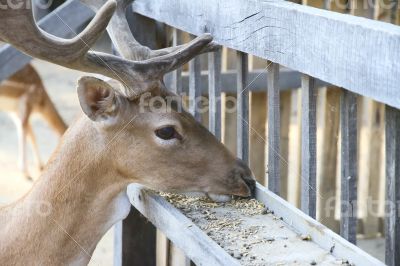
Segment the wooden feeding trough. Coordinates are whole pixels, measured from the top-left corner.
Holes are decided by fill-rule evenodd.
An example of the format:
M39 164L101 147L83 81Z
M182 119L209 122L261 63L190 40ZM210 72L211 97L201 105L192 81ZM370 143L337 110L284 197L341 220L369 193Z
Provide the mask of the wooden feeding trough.
M133 206L138 210L159 229L193 261L197 265L362 265L385 265L368 254L292 206L260 185L257 186L256 199L248 200L237 200L226 203L216 203L203 198L191 198L181 195L161 194L148 190L141 186L133 184L128 187L129 199Z

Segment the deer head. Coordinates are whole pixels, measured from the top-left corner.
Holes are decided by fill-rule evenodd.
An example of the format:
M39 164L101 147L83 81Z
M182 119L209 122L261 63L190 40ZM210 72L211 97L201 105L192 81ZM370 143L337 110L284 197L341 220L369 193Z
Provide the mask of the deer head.
M177 97L166 89L162 79L165 74L183 65L200 53L211 51L216 48L209 34L203 35L184 45L157 50L152 50L138 43L131 34L125 16L125 9L132 2L124 0L118 1L84 0L84 2L96 10L96 15L89 25L75 38L66 40L49 35L38 28L30 10L22 8L15 10L0 10L0 38L31 56L73 69L100 74L112 79L108 81L92 77L82 77L78 83L78 97L88 125L95 127L105 143L119 134L109 149L109 154L113 154L110 165L126 180L134 180L154 189L179 192L196 191L218 194L228 194L248 197L255 184L251 171L242 161L236 159L212 134L184 110L178 110L178 101L174 101L171 109L154 111L149 103L154 96L168 104L170 97ZM109 33L120 55L118 56L90 51L91 46L108 26ZM13 31L9 31L8 25L13 25Z

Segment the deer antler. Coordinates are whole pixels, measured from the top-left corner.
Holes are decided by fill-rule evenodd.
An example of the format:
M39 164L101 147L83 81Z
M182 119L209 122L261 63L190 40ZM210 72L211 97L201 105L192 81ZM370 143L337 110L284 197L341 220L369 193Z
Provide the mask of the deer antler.
M126 8L135 0L117 0L117 5L116 14L112 18L107 28L107 30L117 50L124 58L132 60L144 60L166 55L187 48L188 44L175 46L162 49L154 50L142 45L135 39L131 33L130 28L126 19ZM90 7L97 13L107 0L79 0L83 3ZM220 46L210 41L199 53L204 53L217 50Z
M160 81L164 74L181 66L200 53L212 49L213 45L206 46L211 42L212 37L206 34L197 38L185 45L158 50L152 50L138 43L131 34L124 14L126 7L131 1L123 0L118 2L118 9L116 0L85 0L84 2L98 9L94 18L86 28L78 35L71 39L64 39L48 34L37 27L32 12L23 5L18 9L0 9L0 39L11 44L28 55L70 68L86 72L98 73L120 81L125 86L125 94L130 98L134 98L154 87L154 83ZM118 45L117 49L124 58L102 53L93 52L89 49L105 30L117 7L117 16L113 17L110 29L115 29L112 35ZM6 6L8 0L0 0L1 5ZM117 32L124 32L119 34Z

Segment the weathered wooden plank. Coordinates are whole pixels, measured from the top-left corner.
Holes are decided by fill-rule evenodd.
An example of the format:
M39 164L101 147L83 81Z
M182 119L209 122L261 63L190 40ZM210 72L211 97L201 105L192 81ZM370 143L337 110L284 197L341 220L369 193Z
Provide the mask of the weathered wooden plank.
M70 38L76 35L75 33L79 31L93 16L93 12L75 0L69 0L54 11L38 22L38 25L45 31L56 36L66 38ZM0 47L0 80L4 80L19 70L28 63L29 63L32 58L20 52L8 44Z
M222 0L217 2L197 0L183 2L178 0L156 0L152 1L138 0L133 3L134 11L153 18L196 35L209 31L214 37L215 41L225 46L264 58L309 75L393 106L400 107L400 97L398 93L398 86L400 82L400 28L390 24L295 4L288 1L262 1Z
M199 112L199 108L201 104L201 91L200 87L201 79L201 63L199 55L189 62L189 109L190 113L194 116L197 121L201 121L201 115Z
M281 91L290 90L301 87L301 74L298 72L290 70L286 68L282 68L280 72L279 87ZM248 80L251 81L247 86L249 91L265 92L267 81L267 71L264 69L256 69L248 72ZM228 70L221 73L221 84L225 84L221 87L222 92L232 93L236 93L237 89L237 83L236 70ZM203 95L207 94L208 90L208 74L204 72L201 75L200 87ZM187 92L189 81L189 72L183 72L181 77L182 83L183 92ZM174 85L171 74L165 76L165 83L168 88L174 89ZM319 87L330 85L329 84L320 80L316 80L316 86Z
M182 68L181 67L176 70L172 72L172 85L171 87L176 94L180 95L182 92L182 80L181 76L182 72ZM174 27L172 32L173 34L173 46L176 46L182 43L181 36L180 32L175 28Z
M281 91L280 96L280 126L280 152L281 156L280 165L280 173L281 183L280 196L285 199L288 199L288 184L289 162L289 141L290 125L291 123L290 118L292 106L291 96L293 91ZM279 78L282 79L282 76Z
M301 177L301 208L303 212L314 218L316 217L316 196L317 192L316 181L316 127L316 109L317 91L314 78L304 74L302 78L302 143L301 148L302 152Z
M209 73L208 80L209 110L209 130L221 141L221 50L211 53L209 53L208 58L208 69Z
M280 127L280 93L278 85L279 75L279 65L271 62L268 66L268 133L268 188L275 193L278 194L280 193Z
M191 260L198 265L239 265L238 261L225 252L222 248L213 241L177 209L167 202L161 197L148 192L143 187L133 184L128 187L128 195L131 202L141 213L159 229L179 248L184 251Z
M338 155L338 142L340 118L339 113L340 107L341 89L336 87L331 87L326 90L326 94L322 113L324 114L323 120L322 133L321 157L319 159L318 190L322 197L318 197L319 213L318 220L335 232L339 232L339 224L335 218L336 194L336 179Z
M309 235L315 243L335 256L346 260L355 265L366 265L375 266L384 264L380 261L346 240L326 227L310 217L280 197L271 192L261 185L257 183L256 193L256 197L259 201L264 203L271 210L272 210L277 217L282 217L283 221L291 226L300 234Z
M154 226L134 208L131 208L131 212L125 220L116 224L114 230L114 265L118 266L141 265L156 266L156 230Z
M198 265L239 265L238 261L233 258L202 231L190 220L179 211L154 192L146 190L143 186L133 184L128 186L128 195L131 203L158 228L161 230ZM383 263L342 238L328 229L261 185L257 183L256 194L256 198L265 204L278 217L282 217L283 221L293 230L297 233L311 236L311 241L315 243L320 247L340 259L346 260L357 265L373 266L384 265Z
M249 160L249 99L249 92L247 88L248 78L248 58L247 54L238 51L237 56L237 157L241 159L248 164Z
M356 243L357 221L357 177L358 179L357 167L357 97L354 93L344 90L341 99L340 117L341 127L341 215L340 234L346 239L352 243Z
M386 244L385 261L388 266L396 266L400 264L400 209L399 205L400 199L400 148L399 150L400 143L400 111L396 109L387 106L386 109L386 217L385 228Z

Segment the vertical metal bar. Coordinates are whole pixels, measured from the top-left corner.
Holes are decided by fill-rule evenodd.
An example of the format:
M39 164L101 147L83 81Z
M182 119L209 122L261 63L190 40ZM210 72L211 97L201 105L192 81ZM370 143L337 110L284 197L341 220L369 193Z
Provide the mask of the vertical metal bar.
M268 89L268 189L275 193L278 194L280 193L280 101L279 78L279 64L273 63L271 62L268 66L268 79L267 83Z
M208 91L209 93L209 130L221 141L221 48L218 51L208 54L209 85Z
M316 107L317 91L315 85L315 80L314 78L304 74L301 79L302 83L302 135L301 152L302 156L301 173L301 208L303 212L314 218L316 217Z
M357 208L356 204L357 198L357 120L357 98L354 93L344 90L341 99L340 117L341 125L341 210L340 233L342 237L343 237L352 243L356 243L357 221Z
M386 105L386 211L385 232L386 240L385 263L390 266L400 265L400 188L400 111Z
M182 72L182 68L181 67L172 72L172 88L173 92L179 95L182 93L182 81L181 76ZM175 28L173 28L173 46L176 46L180 44L181 42L181 35L179 31Z
M247 87L246 89L247 84L248 74L248 55L245 53L237 51L237 56L237 156L245 162L249 164L249 99L249 95Z
M196 120L200 122L201 120L201 115L199 112L199 106L201 103L201 84L200 86L201 78L201 63L200 58L201 57L197 56L189 62L189 112L194 116Z

